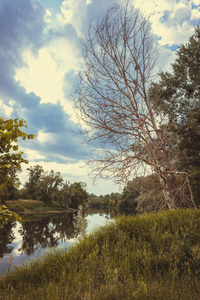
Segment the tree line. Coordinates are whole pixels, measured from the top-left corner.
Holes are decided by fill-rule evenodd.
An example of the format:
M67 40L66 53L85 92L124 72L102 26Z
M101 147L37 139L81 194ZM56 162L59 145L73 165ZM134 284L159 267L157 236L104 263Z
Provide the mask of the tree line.
M80 205L84 207L86 204L89 198L88 194L85 189L86 188L86 184L82 182L75 182L71 184L69 181L64 181L64 180L59 172L55 172L52 170L49 172L45 172L42 166L36 165L27 169L29 172L29 178L27 182L25 182L24 187L20 191L19 195L21 199L33 199L40 200L46 203L56 202L60 204L65 208L72 208L77 209Z

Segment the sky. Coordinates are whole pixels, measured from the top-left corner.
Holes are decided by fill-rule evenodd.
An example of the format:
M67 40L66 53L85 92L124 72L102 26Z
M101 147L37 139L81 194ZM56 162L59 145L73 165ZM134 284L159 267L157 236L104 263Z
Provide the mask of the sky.
M47 171L53 170L60 173L64 179L71 182L80 181L87 183L87 191L98 195L121 191L111 180L99 180L93 186L93 179L88 176L91 169L87 164L90 154L90 149L84 144L81 135L76 133L76 129L79 125L73 106L73 93L83 66L81 43L80 39L86 32L91 21L101 20L110 6L114 3L125 3L121 0L0 0L0 116L6 119L13 118L24 119L28 125L27 133L31 133L37 136L34 140L21 141L19 145L30 165L23 165L23 172L18 176L23 184L28 178L27 167L39 164ZM133 5L140 8L145 16L150 21L152 30L156 37L159 48L159 58L156 71L171 71L171 64L176 59L175 51L179 45L187 42L189 37L194 33L194 27L200 23L200 0L134 0Z

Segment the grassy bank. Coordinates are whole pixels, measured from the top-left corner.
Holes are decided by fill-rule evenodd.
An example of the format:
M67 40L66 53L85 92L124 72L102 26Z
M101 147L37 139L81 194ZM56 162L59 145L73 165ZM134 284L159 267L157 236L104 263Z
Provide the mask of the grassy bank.
M6 205L8 209L14 212L19 213L35 213L40 212L59 211L63 211L63 206L56 202L54 202L47 204L41 201L37 200L33 200L27 199L28 200L20 199L20 200L10 201L6 201L5 205Z
M200 210L178 210L173 212L165 211L155 214L130 217L122 217L111 223L82 238L78 243L67 250L59 250L49 253L35 261L26 264L5 275L0 278L0 294L3 299L86 299L98 300L125 299L170 299L182 300L200 298Z

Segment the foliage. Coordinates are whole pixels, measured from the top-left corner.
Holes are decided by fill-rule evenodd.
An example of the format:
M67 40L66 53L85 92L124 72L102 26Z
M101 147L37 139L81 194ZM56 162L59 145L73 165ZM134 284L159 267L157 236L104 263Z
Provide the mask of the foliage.
M54 193L59 190L59 187L61 187L63 180L63 178L61 177L59 172L55 172L52 170L48 173L43 174L37 184L37 191L38 189L37 195L36 197L41 200L45 202L51 202L53 193Z
M167 117L166 121L168 121L167 128L173 138L171 146L177 146L179 168L183 170L188 170L194 167L200 167L200 108L199 110L200 102L200 28L198 25L195 29L195 33L189 39L188 43L181 45L176 52L177 57L175 61L172 65L172 73L166 72L160 72L160 79L158 83L152 83L149 93L156 112L160 112ZM156 94L159 97L155 97Z
M18 221L22 221L22 220L17 214L13 212L8 209L7 208L5 205L0 205L0 229L2 230L7 223L9 222Z
M152 174L145 177L143 176L134 178L133 180L128 182L124 188L122 194L118 193L113 193L103 196L97 196L93 194L90 195L89 205L93 207L99 207L97 208L106 207L112 207L119 208L120 212L124 213L128 212L135 213L141 213L154 211L158 211L166 207L166 202L165 204L163 193L158 180L156 174Z
M199 209L200 207L200 196L199 198L200 192L200 169L198 168L193 168L193 169L189 171L189 177L191 184L191 186L193 193L194 200L196 204L198 207Z
M23 158L23 152L19 151L18 143L19 138L26 140L25 138L32 139L36 136L24 132L19 128L23 127L27 128L26 122L24 120L12 119L5 120L4 118L0 117L0 151L1 155L0 160L0 198L1 202L3 202L10 197L14 193L15 195L14 189L16 189L19 183L16 178L16 172L21 170L21 164L29 162Z
M109 194L97 196L94 194L90 194L89 198L89 202L90 206L95 207L101 208L104 207L104 208L109 207L118 207L121 201L121 194L119 193L115 193L111 192L113 193Z
M46 203L51 203L52 201L56 202L66 208L72 207L70 208L78 209L79 205L85 206L89 199L86 190L84 189L86 186L83 182L75 182L71 185L70 182L64 182L63 178L59 172L55 172L52 170L49 172L45 172L41 166L37 165L36 166L28 168L29 172L29 180L25 184L23 189L22 189L20 194L22 198L36 199L42 201Z
M86 185L80 182L75 182L70 186L71 198L71 207L75 209L77 209L80 205L84 207L88 201L89 200L89 196L85 189L83 187Z
M200 212L196 210L177 210L175 211L164 211L154 214L130 217L122 217L99 229L87 236L82 237L77 244L68 249L58 250L50 252L36 260L28 262L23 267L17 267L0 279L0 290L1 296L7 299L73 299L96 299L108 300L113 299L153 299L163 300L178 299L182 300L189 299L199 300L200 287L199 282L200 249L199 245L200 241Z
M44 172L44 170L41 165L36 165L36 166L28 168L27 169L29 172L29 178L27 182L25 183L23 193L23 198L34 199L38 198L37 197L38 192L38 188L39 182L41 177Z

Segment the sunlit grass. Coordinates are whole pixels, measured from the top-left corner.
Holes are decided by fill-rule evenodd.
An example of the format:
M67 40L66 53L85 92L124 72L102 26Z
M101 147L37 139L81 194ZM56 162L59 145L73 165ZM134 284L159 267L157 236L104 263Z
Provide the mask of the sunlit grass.
M10 201L6 201L6 205L11 211L20 212L43 212L51 210L60 210L64 208L60 205L61 204L55 202L49 203L44 203L43 201L26 199L19 199L21 200Z
M12 271L0 278L0 295L6 299L100 299L104 300L117 299L184 299L199 299L200 289L200 210L178 210L172 212L166 211L154 214L130 217L122 217L96 230L92 234L82 237L78 243L68 249L52 251L34 261L28 262L22 267L17 267Z

